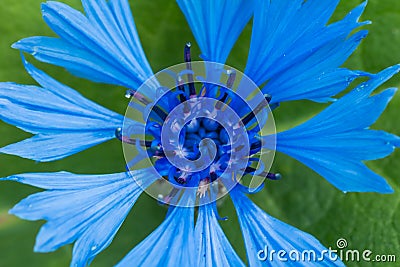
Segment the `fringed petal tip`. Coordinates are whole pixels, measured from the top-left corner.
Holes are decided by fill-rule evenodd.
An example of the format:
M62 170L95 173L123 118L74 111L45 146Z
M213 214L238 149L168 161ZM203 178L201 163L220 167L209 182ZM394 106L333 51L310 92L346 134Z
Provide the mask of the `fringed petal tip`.
M400 64L396 64L385 69L378 73L374 74L373 74L370 76L373 81L375 81L377 82L372 84L374 85L376 84L380 85L382 84L391 78L391 77L400 72Z
M371 94L380 86L386 82L394 76L400 72L400 64L396 64L396 65L391 66L375 74L365 73L364 73L366 77L369 77L369 79L358 86L348 94L344 97L344 98L353 94L359 94L364 97L368 97ZM397 91L399 89L391 87L385 90L387 93L392 95L388 100L390 101L393 96Z
M398 136L394 136L396 137L392 140L392 144L393 144L395 148L399 148L400 146L400 137Z
M363 14L368 3L368 0L366 0L360 4L353 9L348 15L349 16L353 16L354 13L355 15L356 21L359 21L362 15ZM363 23L367 21L364 21L360 23ZM369 20L368 22L370 22Z
M12 176L8 176L10 177L2 177L1 176L0 181L13 181L13 180Z
M220 0L222 1L206 0L199 1L195 0L175 0L183 13L202 52L202 59L215 62L224 63L239 36L244 28L248 23L252 15L254 3L252 0L241 1Z
M267 214L247 197L239 190L231 190L230 195L236 209L246 248L248 262L250 266L276 266L286 265L301 266L313 265L310 261L299 264L301 262L288 258L286 262L271 261L276 259L266 258L261 262L258 252L265 248L276 250L281 249L288 252L293 250L300 251L308 250L321 251L327 250L317 239L310 235L280 221ZM344 266L339 258L333 259L327 257L318 263L322 266Z
M278 102L308 99L312 101L321 102L331 101L333 97L347 88L351 79L357 78L352 71L340 71L340 67L354 51L358 46L360 42L367 34L366 30L356 31L360 26L371 23L368 21L358 22L364 10L366 2L356 7L343 19L330 24L328 22L339 1L324 1L305 1L259 1L259 7L254 11L253 32L248 60L245 72L260 86L266 83L262 90L272 95L272 102ZM292 32L289 36L285 33Z
M376 74L371 74L370 79L362 83L343 97L339 99L313 118L298 126L287 131L277 134L277 150L286 154L298 160L318 173L339 189L345 192L364 192L393 193L393 190L384 178L371 171L364 163L364 161L380 159L390 155L400 143L398 136L382 131L368 129L376 121L385 109L397 90L396 88L390 88L376 94L372 94L375 90L394 75L400 71L400 65L394 65Z
M398 64L396 64L385 69L384 72L385 70L393 72L393 75L399 72L400 72L400 63Z
M24 174L13 174L15 175L11 175L7 177L0 177L0 181L5 181L16 182L24 184L26 184L26 182L24 182L23 175Z
M40 61L63 67L75 75L84 78L97 82L120 85L129 88L138 88L147 78L151 77L153 73L142 48L130 9L129 3L125 0L116 1L83 1L86 15L61 2L49 1L41 5L43 19L59 37L32 37L23 39L13 44L12 47L31 54ZM150 96L155 92L148 92Z
M376 177L379 177L379 181L377 178L376 180L379 184L379 186L371 187L365 187L361 186L357 187L357 185L351 186L345 184L339 185L335 185L334 181L331 182L334 186L340 189L344 194L351 193L367 193L388 194L392 194L395 192L393 188L389 185L385 179L379 176Z
M114 138L115 129L122 125L123 116L109 110L87 99L71 88L60 83L27 61L21 51L21 58L26 70L40 86L30 86L11 83L0 83L0 119L25 131L34 134L34 136L13 144L0 148L0 153L14 155L40 162L46 162L58 160L79 152L83 150Z
M25 199L15 205L9 211L8 209L8 214L15 216L21 219L30 221L34 221L41 220L38 218L33 218L28 215L26 211L30 209L35 203L32 201L27 201L28 198Z
M21 218L22 217L18 216L18 207L17 209L15 205L14 207L8 210L8 214L11 215L12 215L16 216L22 219L23 219L25 218Z
M21 50L22 50L21 47L21 43L23 39L19 40L11 45L10 47L14 49Z

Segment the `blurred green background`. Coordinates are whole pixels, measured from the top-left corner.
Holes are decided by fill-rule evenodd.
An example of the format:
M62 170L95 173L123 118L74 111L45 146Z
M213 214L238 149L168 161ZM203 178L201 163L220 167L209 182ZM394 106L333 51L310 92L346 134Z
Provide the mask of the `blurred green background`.
M252 197L257 204L270 214L315 236L327 247L336 248L336 239L347 238L349 249L370 250L375 254L396 254L398 263L363 263L347 262L348 266L398 266L400 262L400 208L400 192L399 169L400 151L396 151L393 155L385 159L368 163L373 170L387 178L396 193L390 195L341 193L312 171L284 155L278 154L272 169L283 174L283 180L278 182L268 182L265 190ZM195 41L175 2L171 0L131 0L131 4L144 49L155 72L171 65L181 62L183 45L188 41ZM9 215L7 211L21 199L39 190L10 182L1 182L0 187L0 267L38 266L69 266L71 255L71 246L64 247L53 253L45 254L32 253L36 234L43 222L28 222ZM345 65L350 68L376 72L390 65L400 63L400 0L370 0L363 18L372 20L374 24L367 26L371 33ZM0 0L0 81L12 81L24 84L34 84L33 80L26 74L21 63L19 52L9 48L12 43L22 38L37 35L54 35L41 19L40 6L41 0ZM121 144L114 140L57 162L41 164L7 155L0 155L0 177L22 172L53 171L65 170L78 173L110 173L124 171L124 161ZM162 221L166 211L147 195L143 195L136 204L111 246L95 259L92 266L111 266L115 264ZM61 68L39 63L28 59L64 83L76 89L87 97L115 111L123 113L127 104L123 88L93 83L74 77ZM321 104L298 101L284 104L274 113L278 130L286 129L305 120L324 108ZM241 256L245 258L242 238L231 201L225 201L220 210L221 216L229 216L229 221L220 222L231 242ZM399 118L400 96L398 93L383 115L373 127L400 135ZM231 55L227 63L241 70L245 65L251 31L248 25ZM24 139L30 135L0 121L0 147ZM333 20L341 18L353 7L362 2L357 0L343 0L334 16ZM82 9L79 0L63 0L77 9ZM400 82L400 74L384 86L398 86ZM201 54L195 46L194 55Z

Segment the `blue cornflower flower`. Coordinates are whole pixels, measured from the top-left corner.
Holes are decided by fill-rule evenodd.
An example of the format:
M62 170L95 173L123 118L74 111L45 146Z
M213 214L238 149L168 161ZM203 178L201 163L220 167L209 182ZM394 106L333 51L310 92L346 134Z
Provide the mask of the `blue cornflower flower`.
M177 0L193 32L205 61L224 64L234 44L245 26L253 17L253 32L245 74L261 88L262 100L273 110L283 101L306 100L321 102L334 101L332 97L346 89L351 82L359 77L369 78L310 120L292 129L275 134L261 135L262 124L257 118L261 111L258 104L252 109L230 90L235 80L235 72L229 70L227 84L219 86L204 81L201 91L195 88L193 81L182 82L178 76L176 89L159 97L157 90L160 86L143 52L127 0L82 0L85 15L60 2L48 2L42 5L43 18L59 37L31 37L15 43L13 47L34 56L38 60L64 67L74 74L94 81L128 87L127 96L145 105L157 98L144 123L115 113L92 102L23 60L26 70L41 86L29 86L0 82L0 115L2 120L34 135L26 140L1 148L0 152L43 162L61 159L113 138L142 148L142 152L155 159L153 167L106 175L81 175L64 172L19 174L4 178L47 190L27 197L9 212L27 220L47 220L37 236L35 252L51 252L64 245L74 243L71 266L85 266L109 245L140 194L156 181L167 179L174 189L162 200L171 205L163 223L124 258L117 266L244 266L243 261L238 257L218 223L220 219L215 203L220 189L211 186L218 179L228 189L236 210L246 246L248 264L252 266L282 264L260 260L260 250L266 247L288 251L313 250L319 252L326 250L314 237L269 216L252 202L245 194L260 191L262 186L252 190L228 176L240 171L245 175L263 175L271 179L278 179L280 175L266 172L262 167L254 168L258 153L263 149L281 151L304 163L342 191L388 193L393 191L385 180L367 168L362 161L385 157L400 145L400 138L386 132L367 129L376 121L397 90L391 88L370 97L376 88L400 71L400 66L393 66L377 74L340 68L366 35L366 30L356 30L369 22L357 22L367 3L360 4L341 21L326 25L339 1L299 0L264 1L260 0ZM176 108L182 106L181 116L187 118L196 110L195 102L202 97L215 99L215 110L221 110L223 105L236 111L240 118L239 127L231 123L233 135L214 120L203 117L191 120L181 128L167 127ZM210 167L192 171L174 166L186 159L195 160L213 154ZM170 143L180 146L180 153L172 154L179 159L174 165L166 147L160 145L163 130L172 131ZM320 263L325 266L344 265L337 257L325 257ZM247 138L249 146L246 155L241 154L244 148L235 144L239 136ZM201 151L203 138L211 139L215 145L211 151ZM185 45L185 65L191 70L190 45ZM143 132L152 140L128 137ZM200 201L195 223L195 201ZM202 103L200 110L207 110L207 103ZM245 157L250 158L243 166L240 161ZM271 116L260 116L268 121ZM294 263L307 266L307 262ZM135 166L136 158L130 163Z

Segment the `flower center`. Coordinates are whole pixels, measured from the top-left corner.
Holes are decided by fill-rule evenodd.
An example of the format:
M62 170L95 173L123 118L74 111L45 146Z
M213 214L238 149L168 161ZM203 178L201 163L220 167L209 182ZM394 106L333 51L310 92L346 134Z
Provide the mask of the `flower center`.
M272 179L278 179L279 175L272 174L264 171L261 163L260 152L263 146L259 133L263 126L260 122L258 114L263 112L272 98L268 95L258 95L252 99L254 105L252 107L240 94L240 89L232 89L236 81L236 71L219 68L226 78L212 83L200 80L193 70L190 51L190 44L186 44L184 52L184 56L186 63L186 69L175 76L176 81L174 89L160 90L161 95L153 105L141 92L129 90L126 95L146 106L151 106L147 113L144 140L124 136L121 130L117 130L116 136L125 143L136 145L137 149L145 152L160 175L176 189L163 199L172 197L177 188L190 187L198 188L198 195L201 197L205 195L211 184L218 183L219 178L234 180L238 177L255 174ZM242 91L242 95L251 95ZM166 89L161 86L159 89Z

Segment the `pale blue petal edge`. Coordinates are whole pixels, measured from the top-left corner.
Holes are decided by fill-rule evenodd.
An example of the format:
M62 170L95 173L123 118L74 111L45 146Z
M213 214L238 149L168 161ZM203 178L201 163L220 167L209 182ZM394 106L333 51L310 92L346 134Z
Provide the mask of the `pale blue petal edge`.
M182 197L179 201L178 206L174 207L170 207L170 211L162 224L133 249L124 259L115 266L119 267L150 266L164 266L168 267L183 266L195 266L196 257L194 255L195 248L194 231L194 208L195 190L185 190Z
M371 97L370 95L375 89L400 71L400 65L396 65L376 74L346 95L335 102L319 114L308 121L294 128L277 134L277 145L276 149L298 160L318 173L339 189L346 192L368 192L391 193L392 189L383 178L367 168L362 161L378 159L385 157L392 153L396 147L400 147L400 138L395 135L381 131L368 129L374 123L385 109L397 90L393 87Z
M225 235L218 222L216 211L215 212L216 206L213 204L207 204L199 207L199 211L197 221L195 228L195 238L197 246L197 266L213 266L217 267L234 266L245 266L241 259L236 253Z
M237 188L230 191L230 195L234 204L242 231L247 253L247 257L249 266L287 266L292 264L294 266L309 266L315 264L319 266L345 266L340 260L333 256L333 260L326 256L323 260L317 261L300 261L291 259L289 254L293 251L301 252L313 250L319 257L322 252L327 250L317 239L310 235L280 221L268 215L248 198ZM275 253L275 258L267 257L264 261L265 253L261 252L262 249L268 253L272 250L278 251L283 250L288 254L282 258L287 259L282 261L277 258Z
M109 1L101 0L82 0L86 15L63 3L51 1L42 4L42 10L43 18L49 26L60 38L44 37L31 37L16 42L12 47L31 54L37 59L44 62L64 67L75 75L95 81L119 85L134 89L138 89L153 73L142 49L130 9L128 0L113 0ZM149 86L148 96L153 98L155 92L151 91Z
M368 76L368 73L339 68L354 51L360 42L366 36L367 31L360 31L353 33L355 29L370 22L357 22L366 5L366 1L354 9L342 20L327 26L326 25L340 0L325 1L313 0L308 1L298 0L267 1L257 0L254 12L253 32L247 65L245 72L257 85L262 86L262 91L271 95L272 99L271 103L294 100L306 99L319 102L331 101L333 96L345 89L353 80L361 76Z
M217 62L224 64L237 39L246 25L249 21L253 13L254 1L252 0L176 0L186 18L191 29L202 52L202 58L207 61Z
M46 189L47 191L34 194L23 200L10 210L10 213L27 220L45 220L48 222L42 226L36 240L35 252L51 252L62 246L75 242L71 266L85 266L91 262L95 256L108 247L130 210L144 189L156 180L158 176L154 172L152 168L129 172L103 175L78 175L65 172L53 173L37 173L14 175L0 180L10 180Z
M23 141L0 148L0 153L10 154L38 161L51 161L61 159L108 140L115 138L115 130L123 125L123 116L109 110L85 98L74 90L58 82L23 59L27 72L43 87L21 85L10 83L0 83L0 119L25 131L36 135ZM138 122L131 121L130 124L137 129L141 129L145 126Z

